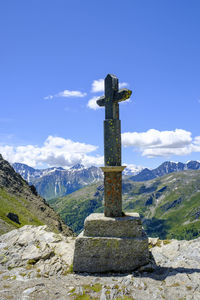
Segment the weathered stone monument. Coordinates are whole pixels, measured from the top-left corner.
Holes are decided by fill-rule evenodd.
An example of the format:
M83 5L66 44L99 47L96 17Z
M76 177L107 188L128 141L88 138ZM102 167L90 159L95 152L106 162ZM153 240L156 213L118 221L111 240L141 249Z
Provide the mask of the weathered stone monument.
M140 266L148 263L149 256L148 245L148 239L142 227L141 220L138 213L128 213L124 214L122 211L122 172L126 166L121 166L121 126L119 118L119 102L127 100L131 96L132 92L127 89L118 90L118 80L116 76L108 74L105 79L105 96L99 98L96 103L100 106L105 106L104 137L104 156L105 166L101 168L104 173L104 214L94 213L87 217L84 224L84 230L77 238L75 244L73 267L75 272L91 272L128 271L133 270Z

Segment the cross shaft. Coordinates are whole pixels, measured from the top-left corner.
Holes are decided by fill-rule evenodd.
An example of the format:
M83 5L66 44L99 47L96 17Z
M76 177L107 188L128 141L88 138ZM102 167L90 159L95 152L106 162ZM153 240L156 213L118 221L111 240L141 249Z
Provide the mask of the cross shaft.
M125 167L121 167L121 122L119 119L119 102L127 100L131 96L132 92L127 89L118 90L118 78L114 75L108 74L105 79L105 95L97 100L97 104L100 106L105 106L104 134L104 157L105 167L101 167L104 173L104 213L106 217L117 217L122 216L122 172Z

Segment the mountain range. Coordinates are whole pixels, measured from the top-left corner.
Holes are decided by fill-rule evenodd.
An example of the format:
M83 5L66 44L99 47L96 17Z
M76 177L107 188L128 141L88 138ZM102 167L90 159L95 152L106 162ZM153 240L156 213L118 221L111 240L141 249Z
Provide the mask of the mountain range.
M131 177L130 179L134 181L145 181L149 180L166 175L167 174L175 172L180 172L186 170L199 170L200 168L200 162L198 161L190 161L184 164L185 163L179 162L175 162L167 161L163 163L158 167L152 170L145 168L140 172L137 174Z
M47 200L52 198L59 197L63 196L81 188L85 186L99 181L103 179L103 175L101 169L94 166L87 168L80 164L77 164L67 170L60 167L55 167L41 170L30 167L24 164L18 163L14 163L13 167L17 173L18 173L26 180L31 184L35 186L38 193Z
M38 193L47 200L53 199L58 197L62 197L75 191L87 185L93 184L103 180L103 174L100 168L93 166L87 168L81 164L77 164L67 170L60 167L56 167L44 169L35 169L24 164L18 163L14 163L13 166L16 172L20 174L30 185L34 185ZM174 162L166 161L155 169L151 170L146 168L138 167L134 165L128 165L128 166L123 173L124 177L129 176L130 180L135 181L145 181L160 177L170 173L183 171L186 170L196 170L200 169L200 162L196 161L190 161L185 164L180 162L176 163Z

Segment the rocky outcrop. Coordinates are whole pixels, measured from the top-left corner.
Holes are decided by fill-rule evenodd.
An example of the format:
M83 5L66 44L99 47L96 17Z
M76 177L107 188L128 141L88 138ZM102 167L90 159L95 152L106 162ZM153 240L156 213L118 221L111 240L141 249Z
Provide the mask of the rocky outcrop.
M135 299L139 300L150 299L168 299L172 300L183 299L200 299L200 238L194 240L188 241L166 240L162 241L157 238L149 238L150 255L148 264L130 273L121 273L89 274L88 273L78 274L73 273L72 269L72 265L74 246L74 238L61 235L49 232L47 226L25 226L19 229L14 230L0 237L0 299L34 299L41 300L68 299L92 299L94 298L103 300L114 299Z
M12 229L17 228L26 224L31 224L40 225L45 224L49 226L51 230L57 232L61 232L67 236L73 235L73 231L67 226L64 223L56 212L46 203L45 199L41 198L37 193L34 187L29 185L20 175L16 173L12 166L0 155L0 199L1 203L0 208L0 234L7 232Z
M20 224L19 218L17 214L11 212L10 211L7 215L8 218L14 222L18 224Z
M67 271L67 270L72 263L73 249L73 237L66 237L60 234L56 234L50 231L46 225L40 226L25 225L22 228L14 230L4 235L0 236L0 241L1 255L0 259L3 266L5 266L9 269L24 267L28 270L34 271L28 274L31 278L39 274L45 277L52 276L58 274L62 274Z

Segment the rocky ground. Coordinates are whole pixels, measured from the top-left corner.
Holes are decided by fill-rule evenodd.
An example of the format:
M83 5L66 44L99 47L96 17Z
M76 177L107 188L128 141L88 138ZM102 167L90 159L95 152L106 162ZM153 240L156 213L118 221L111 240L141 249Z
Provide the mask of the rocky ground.
M131 273L125 274L74 274L72 268L72 263L75 237L64 237L63 235L50 232L46 226L41 226L37 227L28 225L0 236L0 299L40 299L44 300L63 299L99 299L103 300L110 299L168 299L172 300L191 299L200 299L200 238L189 241L179 241L175 240L167 241L161 241L157 239L149 239L150 253L150 257L149 264Z

